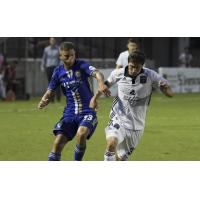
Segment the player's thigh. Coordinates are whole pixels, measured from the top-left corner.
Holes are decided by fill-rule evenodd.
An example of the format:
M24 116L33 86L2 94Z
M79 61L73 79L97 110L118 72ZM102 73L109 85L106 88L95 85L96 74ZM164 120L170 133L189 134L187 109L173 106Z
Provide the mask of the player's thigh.
M91 113L91 114L84 115L80 116L79 121L79 128L78 130L79 134L83 134L86 133L87 135L87 139L89 139L93 134L97 126L98 122L96 114Z
M78 127L77 123L75 123L74 119L70 117L65 117L61 118L59 122L55 124L53 131L54 135L58 136L61 132L68 140L68 141L72 140L76 134L78 129Z

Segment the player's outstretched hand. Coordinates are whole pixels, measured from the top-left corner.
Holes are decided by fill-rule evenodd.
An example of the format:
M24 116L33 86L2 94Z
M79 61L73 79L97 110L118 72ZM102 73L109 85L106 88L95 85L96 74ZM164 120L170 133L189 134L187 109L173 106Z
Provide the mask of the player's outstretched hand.
M173 97L173 93L171 89L167 83L163 81L162 81L159 83L160 89L167 97Z
M39 102L38 107L38 109L41 109L48 105L49 101L49 99L45 99L44 101L43 99Z
M163 89L168 87L168 84L166 82L162 81L160 81L159 84L160 87L163 88Z
M110 97L111 93L108 87L106 86L108 85L102 84L100 85L99 86L99 91L103 93L104 95L108 97L109 95Z

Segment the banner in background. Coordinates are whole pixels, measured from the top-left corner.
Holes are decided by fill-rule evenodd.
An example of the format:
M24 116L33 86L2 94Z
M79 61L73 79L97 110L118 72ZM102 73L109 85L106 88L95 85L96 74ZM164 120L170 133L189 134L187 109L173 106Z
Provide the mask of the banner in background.
M173 91L173 92L178 93L185 93L200 92L200 68L182 68L166 67L162 67L160 68L159 69L159 74L161 75L168 80Z

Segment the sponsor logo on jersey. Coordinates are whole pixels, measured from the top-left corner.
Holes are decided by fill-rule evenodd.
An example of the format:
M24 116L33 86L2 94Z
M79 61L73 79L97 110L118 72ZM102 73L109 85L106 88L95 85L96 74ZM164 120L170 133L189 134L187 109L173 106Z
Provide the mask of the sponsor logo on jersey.
M80 80L75 81L77 80L71 80L73 81L67 81L69 82L66 81L61 84L63 87L70 88L73 92L77 92L76 91L80 86L82 83L82 81Z
M76 71L75 73L76 77L80 78L79 77L81 76L81 72L80 71Z
M73 71L71 70L67 71L66 72L67 75L70 79L73 75Z
M140 82L141 84L145 84L147 81L147 76L142 75L141 77L140 75Z

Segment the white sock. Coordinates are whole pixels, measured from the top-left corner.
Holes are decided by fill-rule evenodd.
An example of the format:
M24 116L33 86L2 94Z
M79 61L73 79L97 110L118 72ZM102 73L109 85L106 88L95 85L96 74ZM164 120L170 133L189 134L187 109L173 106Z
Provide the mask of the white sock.
M106 151L104 155L104 161L116 161L116 157L115 152Z

